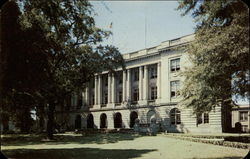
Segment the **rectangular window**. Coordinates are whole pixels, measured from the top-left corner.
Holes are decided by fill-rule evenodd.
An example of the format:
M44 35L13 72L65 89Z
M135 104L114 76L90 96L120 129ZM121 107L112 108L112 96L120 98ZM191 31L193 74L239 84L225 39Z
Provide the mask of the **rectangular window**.
M138 69L134 69L134 81L139 81L139 73Z
M104 79L104 85L107 86L108 86L108 79L107 75Z
M122 91L119 91L118 98L118 103L121 103L122 101Z
M123 83L122 78L119 78L118 80L118 84L122 84Z
M104 104L107 104L108 102L108 93L106 91L104 94Z
M92 103L90 104L94 105L95 103L95 97L93 93L92 98L92 102L91 100Z
M248 132L248 125L242 125L242 131L244 132Z
M134 100L132 101L138 101L139 99L139 89L134 89L133 94Z
M202 114L197 114L197 122L198 126L200 124L202 124Z
M180 70L180 58L176 59L174 59L170 61L170 64L171 72L175 72Z
M151 100L153 100L157 99L157 87L151 87Z
M172 113L170 119L171 117L171 124L174 125L176 124L175 115L176 114Z
M171 81L170 86L171 84L171 97L176 97L180 95L179 90L180 85L180 81Z
M151 67L150 72L150 78L152 79L157 78L157 67L153 66L155 67Z
M180 113L177 113L176 116L176 124L180 124L181 122L181 118Z
M209 114L208 113L204 113L204 124L207 123L209 123Z
M200 113L202 114L197 114L197 122L198 126L200 124L205 124L209 123L209 113Z
M241 122L248 121L248 112L247 111L243 111L241 112L240 113L240 120Z
M78 109L80 109L82 105L82 99L78 97L77 108Z

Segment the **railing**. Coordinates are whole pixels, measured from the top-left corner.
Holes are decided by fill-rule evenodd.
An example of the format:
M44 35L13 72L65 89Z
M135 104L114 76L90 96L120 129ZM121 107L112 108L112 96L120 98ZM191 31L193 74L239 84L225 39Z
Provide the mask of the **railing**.
M155 104L155 100L148 100L148 104L150 105L154 105Z
M103 107L107 107L107 104L101 104L101 109Z
M121 106L121 103L115 103L115 106Z

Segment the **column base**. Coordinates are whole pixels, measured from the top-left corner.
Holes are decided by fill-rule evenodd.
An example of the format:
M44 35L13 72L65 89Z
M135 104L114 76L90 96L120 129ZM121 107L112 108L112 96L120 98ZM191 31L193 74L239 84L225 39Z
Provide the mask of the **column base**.
M101 107L101 105L99 104L95 104L95 106L94 104L92 109L100 109Z
M107 108L115 108L115 103L108 103L107 106Z
M148 105L148 101L146 100L139 100L138 103L140 106L147 105Z
M160 104L161 103L161 99L159 98L155 100L156 105L157 104Z

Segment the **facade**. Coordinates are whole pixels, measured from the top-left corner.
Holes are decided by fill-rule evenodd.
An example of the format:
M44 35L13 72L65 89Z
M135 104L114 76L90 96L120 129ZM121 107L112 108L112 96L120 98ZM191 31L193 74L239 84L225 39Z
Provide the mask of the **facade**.
M239 105L239 106L232 108L232 128L237 129L237 125L238 123L242 132L250 132L250 105Z
M132 128L137 117L141 125L145 125L149 124L152 118L155 118L162 131L175 132L202 132L206 133L215 132L221 133L223 129L223 120L221 107L217 106L213 111L199 115L195 115L190 108L186 108L179 104L180 99L179 90L185 77L180 76L180 71L191 65L184 50L186 45L193 40L194 34L163 42L158 46L122 55L126 63L126 70L117 69L115 73L103 72L100 74L96 74L95 79L89 83L87 88L81 92L74 94L71 100L71 105L66 111L57 109L57 122L67 121L67 126L73 129L98 128L105 128L109 129L120 128Z

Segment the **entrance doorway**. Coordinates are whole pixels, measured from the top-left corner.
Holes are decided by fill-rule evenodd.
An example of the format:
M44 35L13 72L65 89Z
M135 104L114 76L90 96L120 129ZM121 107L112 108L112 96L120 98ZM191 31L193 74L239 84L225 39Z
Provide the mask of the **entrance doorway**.
M130 128L133 128L135 123L135 119L139 118L138 117L138 116L137 112L133 111L132 113L131 111L130 118Z
M87 117L87 128L94 128L94 119L92 114L89 114Z
M102 115L101 113L100 120L100 128L107 128L107 117L105 113L103 113Z
M117 128L122 128L122 117L121 112L120 114L119 112L115 114L114 117L114 127Z

